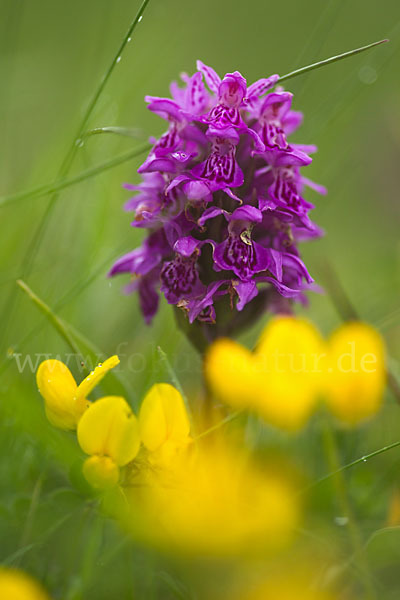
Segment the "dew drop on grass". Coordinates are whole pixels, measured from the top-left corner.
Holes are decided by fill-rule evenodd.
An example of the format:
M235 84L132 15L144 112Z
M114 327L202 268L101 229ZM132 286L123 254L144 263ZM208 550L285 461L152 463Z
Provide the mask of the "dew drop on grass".
M142 21L143 17L143 15L141 15L138 20L138 24L139 23Z
M121 56L118 56L116 60L116 63L119 63L121 60Z
M132 38L130 37L128 37L127 41L128 43L131 42Z
M348 524L348 518L344 516L338 516L334 518L334 522L339 526L344 526Z

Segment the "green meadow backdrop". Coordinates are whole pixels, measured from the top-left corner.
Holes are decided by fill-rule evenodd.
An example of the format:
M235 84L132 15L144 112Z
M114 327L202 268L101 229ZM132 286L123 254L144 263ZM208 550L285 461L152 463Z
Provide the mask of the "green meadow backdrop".
M89 102L111 62L140 4L135 0L0 0L0 350L0 561L29 569L65 600L129 598L131 584L146 598L174 598L162 566L156 582L151 575L155 558L123 544L112 526L100 535L96 516L79 508L79 477L69 465L78 464L80 455L70 438L50 429L44 417L32 370L45 355L65 357L73 352L52 323L15 282L21 278L70 328L84 356L120 354L122 363L117 376L129 384L132 407L137 407L143 394L154 381L170 381L172 368L188 394L196 395L201 376L201 361L175 324L173 312L164 300L151 328L143 324L136 297L122 295L123 277L110 280L105 276L115 258L139 244L144 232L130 227L131 215L122 211L129 194L121 184L138 181L137 168L144 154L60 190L58 196L34 192L40 186L59 182L59 173ZM105 87L85 129L124 127L134 130L132 138L105 132L82 137L67 178L74 177L143 146L149 136L162 134L165 123L146 109L144 95L167 95L169 83L183 71L193 73L198 57L221 73L239 69L250 82L273 73L283 74L304 65L386 37L391 43L286 82L295 95L293 107L304 112L305 120L295 140L319 145L306 175L329 188L326 198L308 190L306 198L317 205L312 218L327 231L325 237L302 247L305 260L317 282L331 289L333 269L359 315L379 329L387 342L391 370L400 380L400 195L400 6L398 0L313 0L274 2L262 0L151 0ZM366 537L383 521L392 490L400 483L400 451L393 450L349 474L349 488ZM341 448L343 464L400 438L400 412L390 392L380 418L345 439ZM326 334L341 321L330 294L310 294L310 307L304 311ZM299 464L322 475L326 470L318 455L319 429L315 421L301 436ZM327 488L322 490L317 509L333 522L336 510ZM241 337L251 346L260 330L260 323ZM71 367L78 379L81 365L70 355ZM399 550L387 558L389 566L400 560ZM393 588L392 573L385 563L383 573ZM118 381L111 380L106 386L118 388ZM293 444L284 435L278 443ZM165 351L169 364L157 349Z

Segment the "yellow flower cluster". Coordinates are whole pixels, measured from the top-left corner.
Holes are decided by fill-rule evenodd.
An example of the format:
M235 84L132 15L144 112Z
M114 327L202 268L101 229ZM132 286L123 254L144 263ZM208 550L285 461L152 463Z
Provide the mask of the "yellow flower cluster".
M123 397L107 396L90 403L86 397L93 387L110 368L118 363L117 357L113 357L94 370L93 374L77 387L66 365L47 360L38 369L38 381L50 421L64 429L76 426L79 445L88 456L83 465L84 476L93 487L103 491L107 510L120 519L128 530L137 538L157 546L177 551L219 555L236 554L249 549L253 551L280 546L288 541L299 521L299 504L294 494L291 479L271 466L259 465L242 449L238 448L219 435L202 437L198 440L192 437L190 421L182 396L176 388L166 383L154 384L144 398L137 418Z
M297 430L303 426L317 405L319 398L324 398L328 406L337 417L349 425L354 425L378 412L382 401L386 377L384 344L378 333L369 325L359 322L345 324L334 332L328 340L324 340L318 330L305 319L284 316L272 319L263 332L253 352L229 339L220 339L211 346L205 361L205 371L208 382L216 397L238 409L254 410L269 423L288 430Z
M119 364L118 356L113 356L97 366L78 386L68 367L59 360L47 360L41 363L37 372L37 382L39 390L44 399L46 415L52 424L62 429L76 429L78 442L83 451L89 456L84 463L83 472L86 479L95 489L106 490L116 486L120 480L120 469L133 461L139 452L141 441L149 453L151 461L165 461L190 443L190 424L181 394L170 384L155 384L143 400L138 419L134 414L129 405L123 397L109 395L90 403L87 397L109 370Z
M49 600L49 597L40 585L31 577L22 571L15 569L11 569L0 567L0 596L1 600Z

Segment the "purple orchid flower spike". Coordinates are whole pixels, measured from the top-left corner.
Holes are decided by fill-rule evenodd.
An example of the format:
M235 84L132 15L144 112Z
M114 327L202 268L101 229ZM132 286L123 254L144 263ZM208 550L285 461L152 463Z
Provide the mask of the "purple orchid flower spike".
M135 194L125 205L126 210L134 212L133 226L147 229L150 233L141 247L117 260L109 275L127 273L133 278L126 291L137 291L145 320L149 323L157 311L160 291L169 303L175 306L182 326L199 347L219 335L233 335L241 327L252 322L266 310L288 312L293 302L305 302L307 291L316 287L300 256L299 243L319 237L323 233L311 220L310 215L313 205L303 197L306 186L319 193L326 193L325 189L304 177L303 170L311 161L310 154L317 149L313 146L290 143L290 136L302 123L302 113L292 110L293 95L281 88L273 89L280 78L276 75L263 78L248 86L245 78L237 71L229 72L222 78L210 67L198 60L196 74L181 76L182 84L171 83L172 98L146 97L149 110L167 121L168 129L153 145L149 155L138 170L142 177L141 183L124 186Z

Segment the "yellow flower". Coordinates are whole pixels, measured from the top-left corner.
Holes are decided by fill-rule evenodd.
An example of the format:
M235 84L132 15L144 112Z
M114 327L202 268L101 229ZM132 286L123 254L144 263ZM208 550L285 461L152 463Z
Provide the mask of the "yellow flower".
M278 317L271 320L264 330L253 353L234 341L222 339L212 345L205 359L205 374L211 388L219 398L236 408L243 408L256 411L269 423L288 430L296 430L303 426L314 409L319 396L324 396L331 411L346 424L354 425L377 412L381 406L386 377L383 342L380 336L371 326L360 322L343 325L325 342L315 327L306 320L293 317Z
M385 354L383 340L377 331L367 324L360 322L352 322L344 325L334 332L329 341L329 346L325 393L328 405L333 413L340 419L350 425L355 425L366 418L375 415L381 406L386 381Z
M32 578L23 572L19 570L0 567L0 596L1 600L49 600L49 597L39 584Z
M326 354L323 341L317 329L307 321L293 317L279 317L271 320L261 335L256 350L252 353L240 345L229 340L219 340L211 348L206 358L205 369L207 380L216 395L236 408L245 408L255 410L268 422L288 430L294 430L302 427L315 406L323 368L323 361Z
M140 408L139 417L140 434L143 444L152 455L153 460L161 459L168 462L180 448L185 448L190 442L190 423L182 396L176 388L168 383L154 384L145 397Z
M292 317L279 317L271 320L262 333L255 352L255 357L263 364L266 375L265 387L258 396L258 406L260 414L269 422L285 429L294 430L298 429L304 425L315 407L321 382L326 351L322 337L314 325L304 319Z
M221 338L210 347L205 360L205 371L206 377L216 396L237 409L246 408L253 409L256 405L256 399L265 383L265 374L262 369L262 365L257 364L253 353L238 343L227 338Z
M180 453L167 469L154 470L143 485L124 488L131 510L127 524L134 536L163 549L180 553L207 556L233 556L262 553L279 549L290 541L294 528L299 524L300 510L292 481L280 470L255 464L246 453L234 447L224 439L214 437L190 446L189 451Z
M87 397L92 390L100 381L110 369L114 368L120 362L118 356L113 356L98 366L78 386L68 367L60 361L53 359L42 362L37 370L36 379L39 390L45 401L45 408L46 416L53 425L62 429L69 430L75 429L80 418L90 404Z
M83 471L86 478L94 488L105 489L115 486L119 479L119 468L126 465L133 460L139 451L140 441L138 421L124 398L115 396L109 396L100 399L90 405L79 421L77 429L78 441L83 451L90 456L84 463Z

